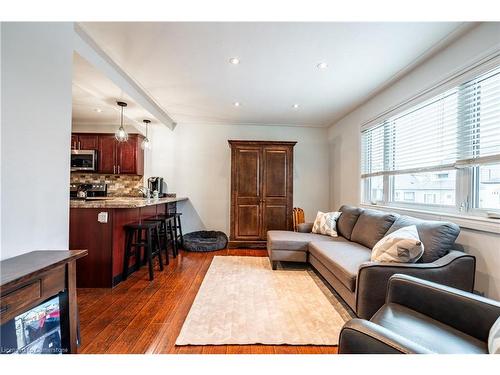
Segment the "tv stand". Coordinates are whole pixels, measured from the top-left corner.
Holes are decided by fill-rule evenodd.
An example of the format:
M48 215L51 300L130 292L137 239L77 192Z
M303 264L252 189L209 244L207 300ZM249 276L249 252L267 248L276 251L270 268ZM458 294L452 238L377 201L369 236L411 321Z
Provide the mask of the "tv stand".
M61 347L63 353L77 353L77 339L78 321L76 287L76 260L87 255L87 250L55 251L45 250L47 251L35 251L1 261L0 266L0 325L33 308L50 298L59 295L61 331Z

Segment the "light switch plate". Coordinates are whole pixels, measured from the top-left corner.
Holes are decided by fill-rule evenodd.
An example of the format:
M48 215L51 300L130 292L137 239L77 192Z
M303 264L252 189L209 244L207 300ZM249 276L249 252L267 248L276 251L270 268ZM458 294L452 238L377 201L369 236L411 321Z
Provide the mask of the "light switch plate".
M97 218L98 222L103 223L107 223L108 221L108 212L101 212L99 213Z

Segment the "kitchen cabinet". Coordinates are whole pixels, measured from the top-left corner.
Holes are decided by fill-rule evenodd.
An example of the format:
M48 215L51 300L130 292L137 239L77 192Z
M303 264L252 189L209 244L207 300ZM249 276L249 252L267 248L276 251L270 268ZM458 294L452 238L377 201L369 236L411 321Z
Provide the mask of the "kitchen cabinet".
M78 136L79 148L79 149L84 150L97 150L98 148L98 136L96 135L87 135L81 134Z
M71 137L71 150L75 150L78 149L78 135L74 134Z
M267 230L292 230L293 192L293 148L296 142L239 141L230 140L231 152L231 207L230 230L230 247L265 247Z
M98 150L98 135L94 134L75 134L77 133L71 135L71 150Z
M143 137L137 134L130 134L127 142L118 142L115 138L113 134L101 134L98 138L98 173L119 174L126 174L143 175L144 171L144 152L140 147Z
M98 141L98 173L115 174L116 172L116 144L117 142L114 135L100 135Z

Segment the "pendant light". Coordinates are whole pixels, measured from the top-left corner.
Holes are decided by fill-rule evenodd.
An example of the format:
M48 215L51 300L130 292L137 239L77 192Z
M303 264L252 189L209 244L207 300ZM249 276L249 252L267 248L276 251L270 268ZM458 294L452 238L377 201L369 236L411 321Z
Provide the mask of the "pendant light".
M124 109L127 105L127 103L119 101L118 100L117 105L121 107L121 115L120 126L115 133L115 137L117 141L122 142L126 142L128 139L128 134L125 129L123 125L123 113Z
M144 139L142 140L141 144L141 148L145 150L146 149L150 149L151 147L151 143L148 137L148 128L151 121L147 119L144 119L143 122L145 124L146 130L146 135Z

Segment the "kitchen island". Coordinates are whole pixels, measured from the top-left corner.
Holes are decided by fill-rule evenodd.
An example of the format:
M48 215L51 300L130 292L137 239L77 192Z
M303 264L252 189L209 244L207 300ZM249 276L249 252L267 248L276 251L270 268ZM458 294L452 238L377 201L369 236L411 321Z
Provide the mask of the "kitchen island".
M149 218L159 214L171 214L177 212L177 202L189 199L185 197L171 197L155 199L151 199L128 197L108 197L104 198L89 198L85 200L70 200L70 249L88 249L88 256L77 261L77 287L90 288L111 288L116 285L122 280L125 240L124 225ZM132 262L136 262L133 257Z

